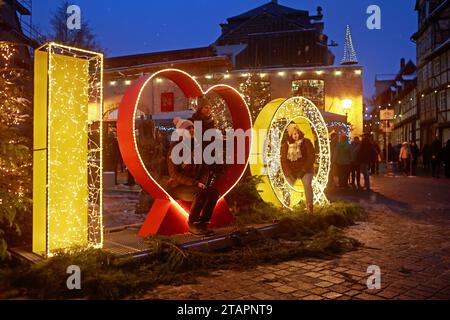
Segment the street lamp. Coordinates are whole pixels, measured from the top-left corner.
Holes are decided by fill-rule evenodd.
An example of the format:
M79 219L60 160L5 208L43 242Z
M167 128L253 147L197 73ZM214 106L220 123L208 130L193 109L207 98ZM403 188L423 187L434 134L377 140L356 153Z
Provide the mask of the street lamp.
M353 102L351 99L344 99L341 101L341 105L342 109L344 109L346 116L346 121L348 124L348 114L350 109L352 108Z

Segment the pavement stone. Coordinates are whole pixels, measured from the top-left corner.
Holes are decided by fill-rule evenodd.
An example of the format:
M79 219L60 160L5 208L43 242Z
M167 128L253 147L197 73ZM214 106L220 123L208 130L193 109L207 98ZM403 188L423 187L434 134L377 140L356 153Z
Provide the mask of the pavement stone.
M242 271L222 270L209 277L197 278L199 285L186 285L175 288L170 286L161 286L145 294L143 299L240 299L244 298L266 300L277 299L300 300L345 299L365 300L388 299L423 299L450 300L450 201L448 197L450 193L450 180L421 177L414 179L399 177L394 179L380 176L371 178L374 192L370 193L347 190L340 190L330 193L329 197L332 201L343 199L358 202L365 207L368 213L367 221L363 221L345 230L346 235L359 240L365 245L358 250L346 253L332 259L301 259L270 265L259 266L253 269ZM381 290L371 290L367 289L367 267L374 264L381 268ZM206 290L212 287L216 290Z

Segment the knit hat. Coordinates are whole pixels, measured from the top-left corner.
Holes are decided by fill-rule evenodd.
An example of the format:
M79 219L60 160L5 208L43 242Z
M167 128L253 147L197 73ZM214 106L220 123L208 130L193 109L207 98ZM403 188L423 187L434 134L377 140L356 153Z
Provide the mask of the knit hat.
M197 97L196 111L196 112L200 112L206 105L211 105L209 101L204 97L199 97L198 99Z
M194 127L194 124L189 120L187 120L179 118L175 118L173 121L176 127L176 129L188 129L190 127Z
M287 127L287 129L289 137L292 137L293 133L297 130L300 131L300 130L297 125L298 124L293 123L291 124Z

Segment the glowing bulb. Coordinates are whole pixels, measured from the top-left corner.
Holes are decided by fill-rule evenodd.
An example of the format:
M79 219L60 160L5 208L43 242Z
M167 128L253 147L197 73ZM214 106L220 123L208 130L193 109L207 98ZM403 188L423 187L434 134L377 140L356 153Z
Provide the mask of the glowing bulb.
M341 105L343 109L348 110L352 108L353 102L351 99L345 99L341 101Z

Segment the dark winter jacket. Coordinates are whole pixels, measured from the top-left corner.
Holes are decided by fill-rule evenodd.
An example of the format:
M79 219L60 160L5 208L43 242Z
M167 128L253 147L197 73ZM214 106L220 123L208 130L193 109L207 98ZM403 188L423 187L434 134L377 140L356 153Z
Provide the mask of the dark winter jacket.
M357 158L359 163L364 164L370 164L376 156L376 152L373 146L373 145L368 139L364 138L361 143L358 154Z
M446 166L450 166L450 139L448 142L447 140L446 146L443 148L442 153L442 159Z
M208 183L209 175L210 170L206 164L194 164L194 158L193 153L191 159L191 164L186 164L176 165L172 160L171 155L173 149L177 143L176 143L171 146L168 154L167 159L168 170L170 178L168 184L169 188L174 188L181 185L190 186L196 186L200 182L206 185Z
M315 152L314 146L310 140L305 138L301 144L300 148L302 156L303 157L295 161L290 161L288 158L288 153L289 147L288 142L283 143L281 150L281 163L284 174L289 177L299 177L298 173L304 173L302 174L310 173L314 174Z
M194 123L196 122L194 121L202 121L202 134L204 134L207 130L216 128L216 123L215 119L211 116L207 118L201 117L203 116L199 113L195 113L190 120L191 121Z
M434 161L441 161L441 158L442 146L440 141L436 139L436 140L433 141L431 145L431 160Z
M350 165L352 161L351 150L350 144L346 141L342 141L337 144L335 151L334 157L335 159L335 163L338 165Z
M358 155L361 143L359 142L355 142L355 141L351 143L351 160L352 164L357 164L358 162Z

